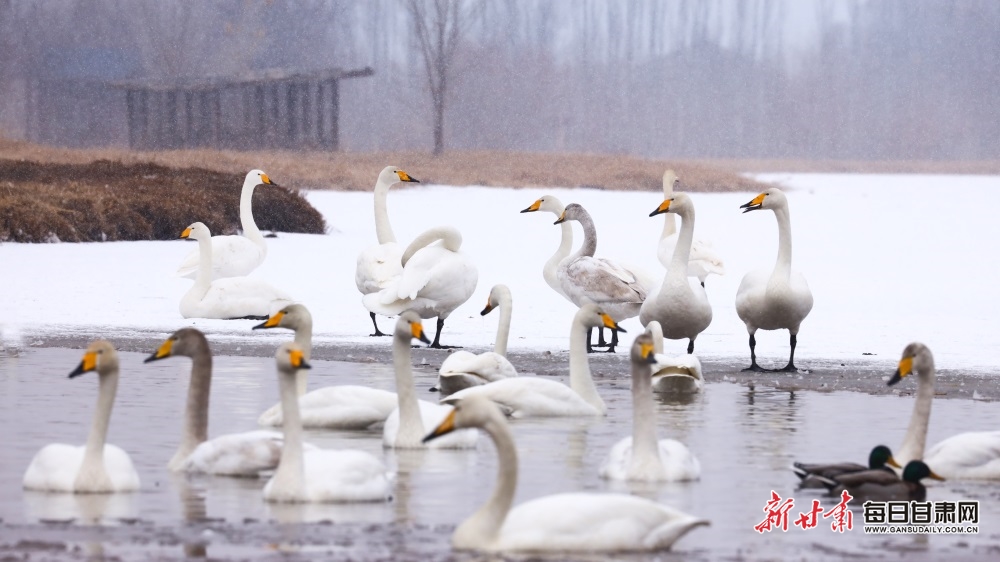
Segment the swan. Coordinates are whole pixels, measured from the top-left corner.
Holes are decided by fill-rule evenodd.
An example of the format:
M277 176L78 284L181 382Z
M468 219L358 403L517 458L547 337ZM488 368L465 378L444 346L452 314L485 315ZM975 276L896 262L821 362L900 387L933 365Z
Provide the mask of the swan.
M417 179L410 176L404 171L394 166L387 166L379 174L374 189L374 209L376 233L378 244L364 249L358 256L356 264L355 280L358 290L364 295L377 292L385 288L390 282L402 273L402 248L398 245L390 223L387 208L387 197L389 189L394 185L401 182L420 183ZM375 312L370 310L370 315L375 331L371 336L384 336L389 335L380 331L375 318Z
M570 255L573 243L573 232L571 223L565 222L560 223L561 229L561 235L560 244L556 251L543 266L543 278L550 287L563 297L573 302L564 291L558 276L558 270L560 263ZM544 211L554 214L557 218L561 216L565 209L563 203L553 195L545 195L520 212L524 213Z
M415 311L422 318L437 317L437 330L431 347L440 349L453 347L440 345L440 337L446 319L456 308L467 301L475 290L478 280L478 270L465 254L459 252L462 242L462 237L459 231L452 227L437 227L428 230L416 237L406 249L401 259L403 266L402 274L393 280L382 291L365 295L363 299L367 309L391 317L407 310Z
M181 299L179 309L184 318L232 319L245 318L267 318L271 313L292 302L290 297L266 283L259 280L244 277L228 278L211 281L211 272L213 251L210 232L207 226L200 222L196 222L183 231L180 237L197 240L200 248L200 266L199 273L192 287Z
M902 464L915 459L921 459L933 468L934 472L949 480L988 479L1000 479L1000 431L968 432L953 436L938 443L924 452L934 390L936 372L933 355L927 346L914 342L906 346L896 372L887 384L894 385L916 371L918 378L918 386L916 399L908 428L896 459Z
M561 262L557 270L557 277L566 296L578 307L588 303L596 304L617 322L637 316L641 305L655 285L649 275L635 267L625 266L607 259L593 258L597 245L596 229L590 215L580 204L569 204L554 224L560 224L570 220L578 221L584 230L584 241L579 251ZM617 332L613 332L608 352L614 352L617 342ZM587 352L592 351L588 337Z
M247 174L242 188L240 200L240 217L243 235L219 235L211 238L212 253L211 268L211 280L229 277L239 277L248 275L263 262L267 254L267 247L264 238L254 220L252 212L252 195L257 184L276 186L264 172L255 168ZM177 276L196 279L200 269L200 247L188 253L177 270Z
M599 472L602 478L613 480L656 482L697 480L700 476L700 463L684 444L672 439L656 440L656 424L651 382L652 366L656 361L654 351L653 334L648 330L635 339L630 352L632 385L633 421L633 435L620 440L612 447Z
M735 302L738 315L745 324L749 333L749 341L751 356L751 366L743 370L766 371L756 363L755 348L756 344L755 333L758 329L770 330L789 329L791 350L788 364L778 371L797 372L793 360L800 325L813 307L813 298L805 279L799 272L791 270L791 230L787 198L782 191L776 188L770 188L742 206L743 213L763 209L773 210L778 224L778 256L773 271L769 273L765 270L756 270L745 275L738 289Z
M146 363L175 356L191 357L192 363L182 442L168 464L168 470L234 476L256 476L261 472L275 468L279 460L283 437L274 431L254 431L225 435L209 440L207 436L209 403L212 374L212 354L205 335L199 330L192 328L183 328L170 335L157 350L145 359Z
M345 429L363 429L385 421L397 404L397 397L395 393L358 385L339 385L324 387L306 393L307 370L300 370L296 376L296 386L301 424L308 428ZM292 304L274 314L266 321L253 327L253 329L268 329L280 327L295 330L294 341L302 348L305 360L309 361L311 354L313 321L309 310L302 304ZM280 401L260 415L258 423L264 426L281 426L283 419Z
M648 323L646 327L650 334L654 345L655 361L652 367L652 392L676 395L681 394L693 394L701 391L704 383L701 362L695 354L685 354L674 357L663 355L663 342L662 329L658 321L653 320Z
M393 359L397 389L398 407L387 417L383 430L383 446L387 448L406 449L430 447L435 448L472 448L476 446L478 435L475 431L458 432L442 440L427 446L422 440L426 426L434 427L450 413L449 407L417 399L411 364L411 339L415 338L426 343L428 340L423 330L419 315L412 311L403 311L397 320L394 333L393 346Z
M867 501L924 501L926 497L926 489L920 481L924 478L939 480L945 480L929 468L927 464L919 460L912 460L904 467L901 478L890 470L869 470L844 474L830 478L817 477L828 489L831 495L838 496L846 490L859 505Z
M476 354L460 350L454 352L445 359L439 370L438 390L445 396L471 386L475 386L502 379L517 376L517 371L506 357L506 353L511 319L512 296L507 285L498 284L491 289L487 304L480 314L484 316L497 307L501 311L496 339L493 351Z
M695 527L710 524L707 520L692 516L645 498L622 494L604 494L581 492L544 496L523 503L511 509L517 485L518 473L517 450L508 424L500 410L484 396L471 396L458 403L444 421L425 437L425 441L433 440L461 428L480 428L493 440L498 456L497 484L488 502L458 526L452 536L452 546L457 549L492 551L549 552L601 552L646 551L666 549Z
M390 500L391 488L386 469L381 460L366 452L358 450L303 450L302 428L299 417L296 377L297 370L311 368L304 358L303 350L292 341L279 346L276 355L284 417L284 442L278 467L263 489L264 500L272 502L377 502Z
M697 277L704 288L707 276L711 274L725 275L725 267L723 261L715 252L711 242L700 239L693 239L687 270L687 276ZM669 214L664 214L664 226L658 245L657 256L661 264L665 267L669 267L678 239L674 217ZM672 169L668 169L664 173L662 183L664 199L670 199L673 195L674 186L680 181Z
M817 463L807 463L795 462L792 469L800 479L799 488L820 488L827 487L817 477L829 479L852 473L862 472L872 470L883 470L895 475L891 467L904 468L895 461L889 448L884 445L878 445L871 450L867 466L851 462L831 463L827 464Z
M592 378L586 347L588 333L591 328L601 326L624 332L611 317L593 304L585 304L576 313L571 327L570 342L569 386L542 377L520 377L504 379L479 386L467 388L442 399L443 403L455 404L472 395L481 395L498 404L513 417L540 417L605 415L607 409Z
M119 447L105 443L119 378L119 360L117 352L109 342L100 340L89 345L79 366L68 375L71 379L91 371L96 371L99 376L99 391L97 405L86 445L49 444L36 453L25 472L23 479L23 489L51 492L87 493L111 493L136 491L140 486L140 479L128 454Z
M655 296L642 303L639 314L641 323L645 325L654 320L659 321L664 337L671 339L689 339L687 354L693 354L695 338L708 327L712 320L712 309L703 286L688 277L687 269L693 236L695 220L695 211L693 203L686 193L676 193L672 198L664 200L649 216L665 213L677 213L681 218L681 229L672 259L659 290Z

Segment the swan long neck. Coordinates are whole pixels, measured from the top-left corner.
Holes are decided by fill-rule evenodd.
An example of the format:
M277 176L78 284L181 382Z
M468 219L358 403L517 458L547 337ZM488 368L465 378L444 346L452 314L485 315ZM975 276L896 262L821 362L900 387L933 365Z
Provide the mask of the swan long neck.
M606 412L606 406L597 389L592 376L586 349L588 330L580 317L582 313L578 313L572 324L570 339L570 360L569 370L570 386L577 394L601 413Z
M689 207L682 210L678 213L681 218L681 228L668 271L668 277L681 278L686 278L691 249L693 241L693 234L695 223L695 214L693 209Z
M396 240L389 218L387 208L387 198L388 192L391 186L378 181L375 186L374 197L374 212L376 229L376 233L379 244L394 243Z
M664 347L662 327L658 321L653 320L648 323L647 327L653 340L654 354L664 354Z
M494 347L494 352L506 358L512 313L512 298L509 292L503 292L498 299L499 319L497 334Z
M792 244L791 236L790 217L787 205L773 209L777 220L778 228L778 254L772 278L779 277L783 279L789 279L791 272Z
M208 432L208 418L212 371L212 358L209 350L205 348L199 350L192 358L192 365L185 414L185 421L181 444L170 463L170 467L174 469L188 457L198 445L207 440Z
M99 391L97 403L90 430L85 447L84 458L79 474L90 474L101 473L105 472L104 459L104 451L110 419L118 386L119 368L115 366L99 373Z
M559 292L563 291L557 276L558 268L561 262L569 256L572 249L573 239L572 225L567 222L560 223L561 231L561 239L559 247L546 263L543 269L543 274L548 284Z
M416 237L405 250L401 259L402 265L406 265L410 258L419 250L439 240L442 242L442 247L453 252L458 252L462 243L462 237L460 232L454 228L450 227L436 227L427 230Z
M240 202L240 216L243 235L257 242L263 242L263 237L253 217L252 210L252 196L256 186L255 179L247 178L244 183L241 193Z
M583 229L584 236L584 240L580 249L573 257L591 256L595 255L597 247L597 239L596 228L591 216L584 210L578 219Z
M510 510L516 490L518 477L518 458L513 436L506 423L491 421L481 427L492 438L497 451L498 465L496 485L492 494L487 502L456 529L455 536L461 544L456 546L475 545L481 547L489 545L497 538L500 529Z
M393 357L399 413L399 429L396 438L396 446L419 446L424 435L424 429L412 373L410 338L408 334L401 334L397 333L394 337L393 346Z
M210 236L205 236L198 239L199 253L199 257L198 272L191 290L192 292L196 289L201 291L199 298L208 290L211 284L212 276L212 242Z
M652 396L651 367L647 364L633 364L631 369L632 383L633 419L633 442L631 462L632 466L647 466L651 463L661 464L659 457L655 426L655 412Z
M311 359L311 355L313 328L312 319L311 318L299 320L299 324L294 333L294 341L302 348L304 358L307 362ZM307 392L308 369L298 369L296 375L296 390L298 397L303 395Z
M898 455L893 455L903 467L911 460L917 460L923 458L933 399L936 373L933 360L929 358L930 366L918 374L918 386L916 399L912 415Z
M283 418L283 443L279 465L273 478L276 484L286 488L296 488L304 485L304 471L302 427L294 372L287 372L283 370L279 372L279 385Z

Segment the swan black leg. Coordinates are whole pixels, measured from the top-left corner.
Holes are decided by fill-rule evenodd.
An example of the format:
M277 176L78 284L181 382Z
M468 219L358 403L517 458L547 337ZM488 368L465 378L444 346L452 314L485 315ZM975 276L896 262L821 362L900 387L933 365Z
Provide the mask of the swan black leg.
M618 330L612 330L612 338L607 350L605 351L608 353L615 353L615 349L618 343ZM603 332L603 328L599 328L602 330Z
M370 337L376 337L387 336L388 334L381 332L377 324L374 312L370 312L370 316L375 329L374 333L370 334Z
M748 371L759 372L766 372L766 370L762 368L758 365L756 361L755 350L756 342L755 337L752 333L749 338L749 342L751 357L751 366L742 370L744 372Z
M689 354L693 354L694 348L694 340L693 338L689 340L689 344L687 349L687 353Z
M604 334L604 327L597 327L598 333L598 343L593 345L593 347L608 347L609 344L606 342Z
M440 336L443 329L444 321L443 319L439 317L436 323L437 330L433 341L429 347L437 349L453 349L460 348L460 346L449 346L441 345L439 341Z
M790 343L791 351L789 361L787 365L778 371L785 372L797 372L798 370L794 365L794 354L795 348L797 344L797 334L790 334Z

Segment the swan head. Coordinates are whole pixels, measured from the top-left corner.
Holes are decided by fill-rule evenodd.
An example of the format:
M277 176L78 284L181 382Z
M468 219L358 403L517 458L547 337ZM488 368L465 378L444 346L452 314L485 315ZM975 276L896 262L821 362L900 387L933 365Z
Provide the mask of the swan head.
M603 327L615 330L621 333L626 333L626 331L620 327L614 319L613 319L596 305L592 303L588 303L579 309L575 317L575 319L583 324L586 328Z
M410 176L403 170L395 166L386 166L380 173L376 184L388 187L401 182L407 182L420 183L418 180Z
M869 469L879 469L887 464L896 468L903 468L892 456L891 450L886 445L879 445L872 449L869 458Z
M528 207L519 212L524 213L540 211L550 212L560 217L565 209L565 207L559 199L554 196L548 195L544 195L533 203Z
M305 361L303 348L294 342L287 342L278 347L275 357L279 371L285 374L293 374L300 369L311 369L311 365Z
M634 341L630 351L630 359L634 365L648 365L656 363L655 352L653 344L653 338L647 331L638 335Z
M564 210L554 224L559 224L569 220L575 220L579 221L584 220L590 220L590 215L582 205L576 203L572 203L567 205Z
M920 375L924 375L931 372L934 367L933 357L929 349L924 344L916 342L912 342L905 347L897 369L893 376L888 380L888 385L891 386L899 382L904 378L915 372Z
M481 312L482 317L489 314L493 309L499 307L503 301L510 302L511 300L511 294L509 289L506 285L498 284L491 289L486 306Z
M211 238L211 233L208 227L203 222L197 222L190 225L181 233L180 238L185 239L202 240Z
M454 405L452 410L438 426L422 439L423 444L459 429L477 427L481 428L493 424L506 424L506 420L499 406L484 396L475 394L461 400Z
M205 336L200 330L188 327L176 331L163 342L156 351L143 361L147 363L173 356L180 356L193 357L197 354L202 353L209 352L209 348L207 340Z
M675 188L679 187L679 179L673 169L667 169L664 173L662 179L662 187L665 198L669 198L673 193Z
M269 177L266 173L258 169L254 169L248 173L245 179L245 184L255 185L265 185L278 186Z
M68 376L74 378L87 372L96 371L98 374L103 375L117 368L119 363L118 355L111 343L104 340L98 340L93 342L88 346L80 363Z
M913 483L918 483L924 478L930 478L935 480L944 481L945 479L932 471L927 464L920 460L913 460L908 463L903 470L901 477L903 481Z
M685 193L676 193L666 199L653 211L649 214L650 218L663 213L675 213L680 214L693 210L693 203L690 197Z
M424 330L422 325L421 318L414 311L404 311L399 317L396 323L395 330L395 336L408 343L412 338L416 339L427 344L431 343Z
M744 213L755 210L772 209L787 207L787 199L784 193L779 188L770 188L761 193L749 202L740 206Z
M263 323L253 326L252 330L261 329L267 329L280 327L295 330L307 325L312 326L312 318L310 313L304 305L298 304L293 304L285 307L272 315Z

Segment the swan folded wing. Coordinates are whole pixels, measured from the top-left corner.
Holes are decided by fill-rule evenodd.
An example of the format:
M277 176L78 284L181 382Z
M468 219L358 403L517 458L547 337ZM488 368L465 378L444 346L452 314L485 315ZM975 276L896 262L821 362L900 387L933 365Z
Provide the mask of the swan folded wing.
M385 501L391 497L391 483L385 466L378 458L366 452L357 450L334 450L317 449L304 452L304 480L308 486L308 494L314 502L350 502Z
M374 293L386 288L396 278L402 273L403 269L401 263L402 250L396 242L368 247L360 253L357 260L355 280L357 288L364 294Z
M696 480L700 477L700 463L687 447L681 442L671 439L662 439L658 441L658 451L662 466L660 470L650 471L646 474L634 474L630 472L632 457L632 437L627 437L618 441L612 448L599 470L599 475L604 478L615 480L668 481L672 482Z
M947 479L1000 479L1000 431L991 431L987 432L969 432L953 436L934 445L924 456L924 460L935 473Z
M427 448L451 449L464 448L472 448L476 446L480 433L474 429L460 429L426 443ZM418 405L424 430L424 434L442 423L447 416L452 412L453 408L419 399ZM386 419L383 431L383 446L392 448L396 446L396 440L400 427L399 410L397 406Z
M563 287L567 294L571 296L571 300L601 304L609 302L624 303L641 303L646 297L647 291L637 283L634 275L619 267L609 267L605 260L583 257L568 264L558 272Z
M477 355L466 351L459 350L448 356L440 367L439 374L443 376L455 374L469 374L490 382L517 376L516 368L503 356L494 352L486 352Z
M392 392L356 385L339 385L317 389L299 397L300 416L303 427L339 429L363 429L375 424L383 422L397 406L397 395ZM281 426L283 418L280 403L266 410L258 420L259 425Z
M454 404L471 395L482 395L498 405L513 418L535 416L541 417L556 416L597 415L603 414L588 403L569 387L559 382L535 377L517 377L496 381L485 385L468 388L442 399L442 403Z
M264 260L266 256L266 247L262 248L248 238L238 235L220 235L211 237L212 247L212 280L229 277L238 277L247 275L257 268ZM196 248L187 254L178 269L177 276L194 278L197 273L200 256L200 251Z
M198 305L199 314L193 317L230 319L248 316L271 316L282 308L294 303L293 299L285 293L259 280L242 277L220 279L214 282Z
M268 431L253 431L249 432L223 435L201 443L186 459L183 469L188 472L235 476L256 476L261 472L276 468L280 459L283 438L280 433Z
M51 444L44 447L34 456L25 473L23 480L23 488L32 490L61 492L81 491L76 489L76 481L84 459L85 447L62 444ZM130 457L122 448L111 444L104 444L104 467L111 485L111 490L82 490L87 491L124 492L139 490L141 482Z

